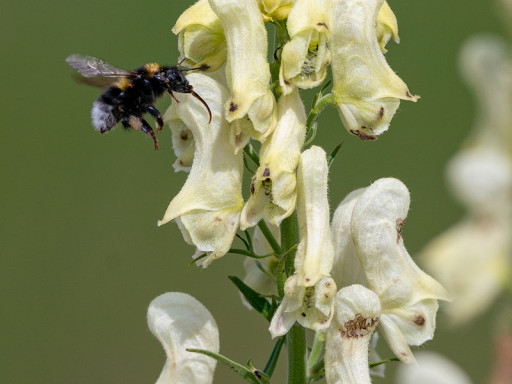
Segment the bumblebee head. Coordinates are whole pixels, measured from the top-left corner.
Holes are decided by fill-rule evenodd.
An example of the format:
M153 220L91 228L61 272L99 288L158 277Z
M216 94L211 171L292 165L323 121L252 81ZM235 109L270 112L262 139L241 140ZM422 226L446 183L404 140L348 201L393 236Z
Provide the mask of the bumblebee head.
M170 91L181 93L191 93L192 87L189 83L184 74L183 71L176 67L164 67L162 71L162 77L167 86Z

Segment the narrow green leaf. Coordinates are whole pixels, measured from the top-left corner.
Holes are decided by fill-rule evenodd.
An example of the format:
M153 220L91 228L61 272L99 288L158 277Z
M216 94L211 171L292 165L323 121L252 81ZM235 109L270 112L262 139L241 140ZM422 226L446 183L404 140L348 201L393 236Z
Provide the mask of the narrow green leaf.
M332 164L336 155L337 155L342 146L343 146L344 142L340 142L342 143L339 143L328 157L327 160L328 166L329 168Z
M369 363L369 368L373 368L382 364L385 364L391 362L397 362L401 361L399 359L395 357L396 358L390 358L390 359L377 362Z
M192 352L203 354L213 358L219 362L231 368L243 378L247 381L253 384L258 384L265 383L264 381L260 381L255 375L253 371L250 370L246 367L241 364L229 359L225 356L208 351L199 349L187 349L187 351Z
M267 363L265 366L264 371L268 376L269 378L272 376L278 361L282 347L286 339L284 336L279 338L274 346L274 347Z
M235 276L229 276L229 278L237 287L251 306L259 313L261 314L269 321L271 320L272 312L272 308L268 301L264 298L257 292L248 286L241 280Z

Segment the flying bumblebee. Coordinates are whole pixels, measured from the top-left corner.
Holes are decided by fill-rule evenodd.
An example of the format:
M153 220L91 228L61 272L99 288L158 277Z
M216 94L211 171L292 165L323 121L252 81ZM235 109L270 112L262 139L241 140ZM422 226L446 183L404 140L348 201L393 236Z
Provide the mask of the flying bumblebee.
M153 63L147 64L133 71L128 71L117 68L100 59L89 56L75 54L67 57L66 62L79 72L78 80L86 84L106 89L93 104L91 114L93 126L101 133L105 133L121 122L125 128L131 128L142 131L153 138L155 149L158 149L158 141L152 128L142 116L147 112L156 119L159 132L163 127L162 115L152 104L167 91L177 103L178 101L172 93L189 93L200 101L207 109L210 123L212 117L210 109L204 100L195 92L183 73L187 70L194 70L207 69L206 66L189 69L184 69L177 66L163 66Z

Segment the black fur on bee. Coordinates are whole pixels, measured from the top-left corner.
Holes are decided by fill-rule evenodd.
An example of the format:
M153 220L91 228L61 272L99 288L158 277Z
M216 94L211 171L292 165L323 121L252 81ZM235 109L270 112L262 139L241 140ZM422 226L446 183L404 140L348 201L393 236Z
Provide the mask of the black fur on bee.
M147 112L156 119L159 132L163 127L162 115L154 106L155 101L166 92L178 103L172 92L183 93L189 93L200 101L208 111L210 123L212 117L210 109L204 100L195 92L184 75L183 71L208 69L207 66L189 69L181 68L177 66L162 66L153 63L145 65L133 71L127 71L115 67L98 58L80 55L71 55L65 60L68 64L79 72L78 80L86 84L103 88L108 87L93 104L91 114L93 126L101 133L105 133L121 122L124 127L142 131L153 138L155 149L158 149L158 141L152 128L142 116Z

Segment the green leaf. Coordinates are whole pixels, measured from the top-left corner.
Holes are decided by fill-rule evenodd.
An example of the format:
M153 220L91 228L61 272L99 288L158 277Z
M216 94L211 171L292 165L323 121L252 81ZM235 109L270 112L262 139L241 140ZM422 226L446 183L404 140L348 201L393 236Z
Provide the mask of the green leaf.
M246 367L241 364L229 359L225 356L208 351L199 349L187 349L187 351L192 352L199 353L213 358L219 362L229 367L237 373L243 378L250 383L255 384L265 384L269 383L269 382L259 378L260 374L263 371L257 370L253 371Z
M328 157L327 160L328 166L329 168L332 164L336 155L337 155L342 146L343 146L344 142L340 142L342 143L339 143Z
M400 361L399 359L395 357L396 358L392 358L385 360L384 360L377 362L369 363L369 368L373 368L382 364L385 364L391 362L396 362Z
M270 378L272 375L274 371L278 361L282 347L286 339L283 335L282 337L279 337L274 347L267 363L265 366L264 371L268 376Z
M258 293L244 283L238 277L234 276L229 276L229 278L237 287L251 306L259 313L263 315L270 322L273 312L272 307L267 300Z

